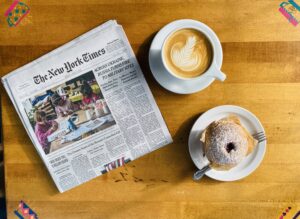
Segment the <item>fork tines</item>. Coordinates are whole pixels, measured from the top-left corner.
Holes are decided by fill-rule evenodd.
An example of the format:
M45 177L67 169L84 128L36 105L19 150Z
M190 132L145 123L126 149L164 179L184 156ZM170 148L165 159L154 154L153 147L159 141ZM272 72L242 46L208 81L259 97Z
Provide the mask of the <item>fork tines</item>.
M258 140L259 143L266 140L267 139L265 133L263 132L259 132L252 135L256 140Z

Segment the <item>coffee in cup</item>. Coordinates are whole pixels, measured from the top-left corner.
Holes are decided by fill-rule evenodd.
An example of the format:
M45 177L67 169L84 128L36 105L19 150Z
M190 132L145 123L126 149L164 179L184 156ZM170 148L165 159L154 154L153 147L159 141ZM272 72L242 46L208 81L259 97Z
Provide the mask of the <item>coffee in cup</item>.
M210 42L204 34L198 30L190 28L183 28L172 33L167 37L164 43L162 50L162 57L165 65L171 73L180 78L185 78L189 79L197 77L207 71L211 64L213 55L213 51L212 46Z

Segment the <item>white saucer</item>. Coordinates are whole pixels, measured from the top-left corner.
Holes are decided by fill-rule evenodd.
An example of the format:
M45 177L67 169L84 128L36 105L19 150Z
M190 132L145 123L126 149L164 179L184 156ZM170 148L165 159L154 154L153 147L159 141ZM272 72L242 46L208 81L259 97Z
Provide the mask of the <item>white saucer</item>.
M193 126L189 136L189 150L192 160L199 170L206 165L205 160L203 157L203 145L200 141L200 135L206 128L210 124L214 121L221 119L230 115L234 115L238 116L243 126L252 134L260 132L265 132L262 125L256 116L247 110L243 108L237 106L227 105L219 106L209 110L200 116L197 120ZM249 175L259 166L263 159L266 149L266 141L263 141L256 146L253 152L246 157L242 162L235 167L227 171L219 171L212 169L206 172L206 175L214 179L222 181L233 181L241 179Z
M152 42L149 52L149 65L154 77L159 84L166 89L175 93L182 94L188 94L197 92L204 89L210 85L215 79L211 77L204 76L200 78L191 80L181 80L171 76L165 69L162 62L161 57L161 51L162 45L166 37L173 31L179 27L188 24L190 28L194 27L203 29L203 32L210 36L210 37L219 48L222 51L222 48L219 40L215 33L209 27L202 23L198 21L187 19L183 19L172 22L163 27L156 35ZM221 68L223 57L222 52L218 53L219 54L214 54L215 56L217 65Z

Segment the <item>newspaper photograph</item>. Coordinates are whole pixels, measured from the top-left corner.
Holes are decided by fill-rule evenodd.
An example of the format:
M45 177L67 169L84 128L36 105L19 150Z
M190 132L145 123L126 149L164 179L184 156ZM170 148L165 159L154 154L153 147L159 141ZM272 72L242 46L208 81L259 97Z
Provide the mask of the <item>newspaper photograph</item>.
M171 136L142 72L122 27L116 21L112 20L99 26L32 62L14 71L2 78L4 86L34 146L44 162L59 191L63 192L108 172L172 142Z
M91 71L75 78L38 94L31 98L27 99L23 102L24 108L37 138L45 153L48 154L59 149L71 144L88 136L94 134L111 126L116 124L104 99L103 95L92 71Z

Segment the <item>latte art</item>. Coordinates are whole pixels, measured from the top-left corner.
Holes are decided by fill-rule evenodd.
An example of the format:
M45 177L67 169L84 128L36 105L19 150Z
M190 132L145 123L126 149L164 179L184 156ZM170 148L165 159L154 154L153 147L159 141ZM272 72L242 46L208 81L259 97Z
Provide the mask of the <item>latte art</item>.
M180 77L191 78L196 77L200 75L206 71L209 67L211 63L212 55L212 48L210 43L204 34L197 30L193 29L182 29L170 35L166 41L163 48L163 57L166 65L169 70L174 74Z
M194 48L197 42L196 43L196 39L193 35L193 37L188 37L185 44L181 48L181 43L177 43L172 46L171 51L171 59L174 65L180 69L184 71L192 71L196 69L197 69L201 62L201 55L194 51Z

